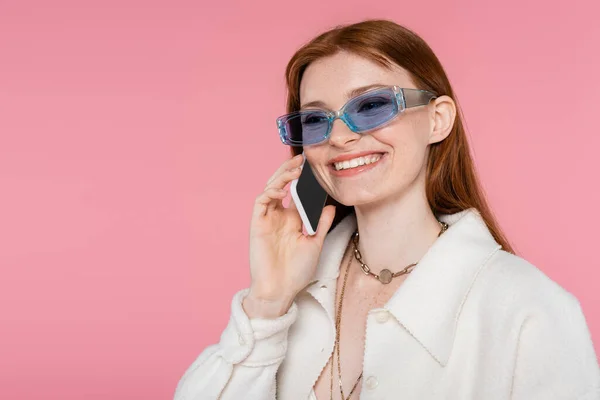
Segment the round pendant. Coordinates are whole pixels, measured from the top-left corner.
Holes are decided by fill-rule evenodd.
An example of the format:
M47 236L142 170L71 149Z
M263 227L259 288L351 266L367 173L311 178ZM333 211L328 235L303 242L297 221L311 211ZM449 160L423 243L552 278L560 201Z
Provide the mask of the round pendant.
M390 283L392 279L392 273L391 271L387 269L383 269L379 274L379 279L381 283L386 284Z

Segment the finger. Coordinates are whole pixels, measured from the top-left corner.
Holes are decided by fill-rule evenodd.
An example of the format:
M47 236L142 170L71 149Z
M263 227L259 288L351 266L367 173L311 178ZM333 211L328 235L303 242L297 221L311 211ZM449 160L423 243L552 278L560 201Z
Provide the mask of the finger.
M299 178L302 169L298 167L294 169L283 172L272 181L265 189L266 190L273 188L282 189L290 182L295 179Z
M295 203L291 195L289 201L285 210L286 211L287 221L293 229L298 231L300 233L302 232L302 228L303 224Z
M331 226L335 216L336 210L335 205L327 205L323 210L318 224L317 231L315 235L316 239L322 244L324 241L326 235Z
M265 187L268 187L271 182L284 172L298 167L302 165L303 157L304 155L300 154L285 161L275 172L269 179Z
M271 202L268 203L266 212L268 213L273 210L280 209L284 209L283 202L289 191L285 189L275 189L275 195Z
M287 191L281 189L271 188L263 192L256 198L253 216L265 216L269 209L275 208L281 204L281 200L287 195Z
M284 173L302 166L302 157L298 155L298 158L293 158L283 163L274 174L270 177L265 186L265 188L270 186L274 180L275 181L278 178Z

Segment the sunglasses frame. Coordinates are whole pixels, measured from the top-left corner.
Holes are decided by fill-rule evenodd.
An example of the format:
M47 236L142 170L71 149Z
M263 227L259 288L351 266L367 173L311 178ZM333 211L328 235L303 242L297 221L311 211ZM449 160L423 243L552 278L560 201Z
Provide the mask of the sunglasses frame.
M402 88L395 85L391 86L380 87L369 90L348 100L344 106L337 111L333 111L321 109L310 109L297 111L280 116L276 120L280 138L283 144L294 147L298 147L314 145L322 143L328 139L331 133L334 121L339 118L345 123L352 132L359 133L365 133L380 128L393 120L405 110L405 109L429 104L429 102L439 96L435 93L427 90L410 88ZM347 118L346 109L351 103L364 96L368 96L379 91L389 91L390 89L394 92L395 106L392 116L387 120L377 126L364 130L360 130ZM321 140L314 143L305 144L292 141L286 139L285 130L285 122L291 118L316 111L323 112L326 116L328 120L328 128L326 133Z

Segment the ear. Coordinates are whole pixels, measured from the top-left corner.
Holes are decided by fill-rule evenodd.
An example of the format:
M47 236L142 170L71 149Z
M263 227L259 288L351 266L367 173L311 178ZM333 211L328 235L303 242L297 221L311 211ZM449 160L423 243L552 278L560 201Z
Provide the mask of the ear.
M456 105L450 96L444 95L433 100L430 106L431 111L430 115L433 124L433 128L430 134L429 141L430 144L440 142L446 138L450 133L454 124L457 110L456 109Z

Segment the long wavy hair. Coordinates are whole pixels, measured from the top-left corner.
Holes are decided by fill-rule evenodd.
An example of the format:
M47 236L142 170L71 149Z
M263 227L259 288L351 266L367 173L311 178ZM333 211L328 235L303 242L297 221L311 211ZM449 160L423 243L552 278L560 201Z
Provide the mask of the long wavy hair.
M471 208L478 210L494 238L507 252L515 252L501 230L486 200L483 190L479 181L469 147L461 113L456 97L441 63L427 43L412 30L387 20L367 20L354 24L338 26L317 36L298 50L290 60L286 68L287 100L287 112L299 111L300 105L299 87L304 71L313 61L345 51L364 57L375 62L385 68L390 68L393 62L407 71L418 88L432 91L440 95L447 95L453 99L457 107L457 113L452 130L448 137L442 141L430 145L426 174L426 195L430 207L435 215L456 213ZM336 214L331 230L345 217L354 211L354 207L342 205L329 196L328 203L336 206ZM291 147L292 156L303 152L302 147Z

